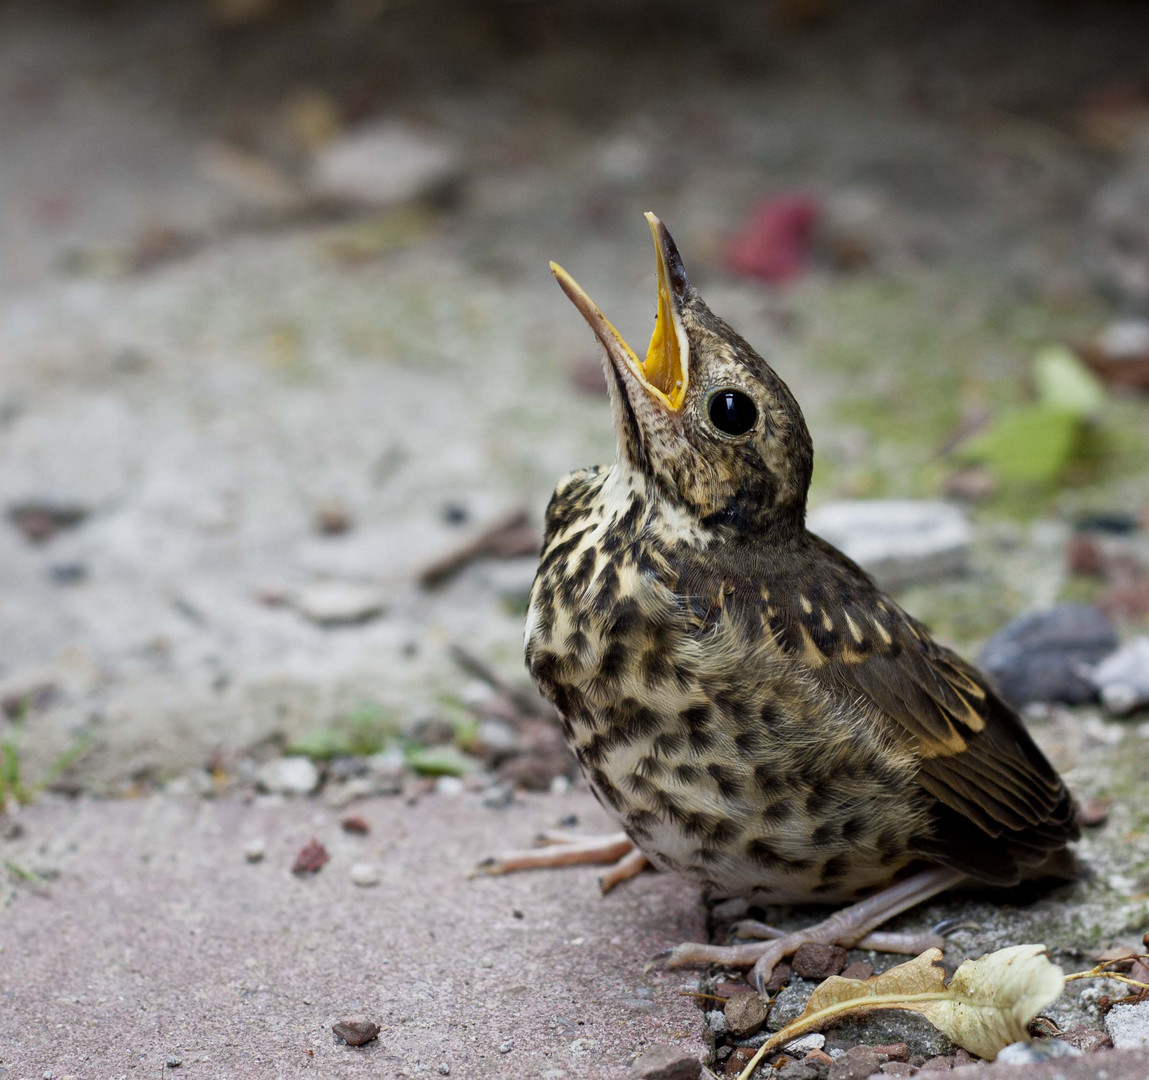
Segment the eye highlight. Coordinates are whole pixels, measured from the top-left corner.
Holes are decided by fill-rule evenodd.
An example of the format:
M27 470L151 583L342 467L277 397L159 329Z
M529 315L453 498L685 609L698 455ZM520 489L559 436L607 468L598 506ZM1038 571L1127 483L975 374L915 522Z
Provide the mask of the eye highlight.
M751 398L743 392L733 389L718 390L711 398L708 409L710 421L718 430L728 435L735 436L744 434L752 429L757 421L758 410Z

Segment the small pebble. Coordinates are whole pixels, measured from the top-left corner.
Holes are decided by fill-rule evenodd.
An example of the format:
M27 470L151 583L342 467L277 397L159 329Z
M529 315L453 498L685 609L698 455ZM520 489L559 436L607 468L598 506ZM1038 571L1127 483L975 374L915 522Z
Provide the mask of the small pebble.
M261 838L256 838L247 842L243 850L244 856L247 862L252 863L258 863L264 859L266 852L266 842Z
M793 1056L803 1055L814 1050L820 1050L825 1046L826 1038L824 1034L814 1032L796 1039L784 1045L783 1050Z
M370 825L363 817L355 815L345 817L341 821L341 827L346 832L357 835L367 835L370 831Z
M794 972L804 978L820 980L839 973L845 968L848 957L847 950L840 946L816 944L807 942L800 946L790 961Z
M884 1074L899 1077L908 1077L913 1075L918 1071L917 1067L907 1062L897 1061L890 1061L882 1064L881 1071Z
M818 1060L804 1060L790 1062L782 1067L777 1074L778 1080L825 1080L829 1073L830 1067Z
M382 869L377 863L354 863L350 869L350 878L355 885L365 887L377 886L382 881Z
M725 1027L735 1038L745 1038L757 1032L765 1021L768 1010L760 995L756 993L736 995L728 999L724 1007Z
M904 1042L873 1046L873 1050L880 1055L883 1055L891 1061L908 1062L909 1058L909 1046Z
M861 961L856 961L851 963L840 973L842 977L857 980L864 980L870 978L873 974L873 966L867 962Z
M722 1010L711 1010L706 1013L706 1021L711 1031L718 1035L726 1034L727 1028L727 1022L725 1014Z
M182 1066L183 1060L181 1056L177 1054L171 1054L167 1056L165 1063L167 1068L173 1069Z
M877 1052L868 1046L855 1046L834 1060L829 1070L829 1080L863 1080L880 1071L881 1059Z
M450 1065L446 1063L441 1063L437 1069L438 1073L445 1076L450 1074Z
M464 791L464 782L458 777L445 775L437 778L435 785L435 790L439 795L453 797L461 795Z
M318 770L310 758L303 756L289 756L265 762L258 770L257 779L260 788L269 793L293 795L309 795L319 786L320 776Z
M1027 1042L1017 1042L1003 1048L995 1060L1008 1064L1035 1064L1056 1058L1083 1056L1082 1051L1068 1043L1050 1038L1042 1038Z
M641 1055L631 1067L629 1075L632 1080L698 1080L701 1074L701 1062L687 1051L677 1046L666 1044L652 1048Z
M509 1040L500 1044L497 1051L501 1054L506 1054L511 1052L514 1047L514 1042Z
M332 1027L333 1032L351 1046L362 1045L376 1038L381 1030L378 1025L362 1014L357 1014L339 1020Z
M324 846L317 839L311 839L297 854L292 870L293 874L303 876L317 873L328 861L330 857Z

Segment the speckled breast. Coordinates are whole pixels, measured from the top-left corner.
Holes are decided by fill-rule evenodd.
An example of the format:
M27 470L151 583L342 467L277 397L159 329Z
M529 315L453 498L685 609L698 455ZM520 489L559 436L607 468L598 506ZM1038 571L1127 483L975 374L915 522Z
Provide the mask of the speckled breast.
M907 846L924 821L908 796L915 767L907 752L881 743L878 731L849 701L832 700L777 644L769 623L769 584L708 574L705 540L672 514L632 475L597 469L575 475L560 485L548 511L547 536L527 619L526 656L531 673L562 716L565 734L596 796L651 860L726 893L758 891L779 901L843 899L885 881L912 859Z

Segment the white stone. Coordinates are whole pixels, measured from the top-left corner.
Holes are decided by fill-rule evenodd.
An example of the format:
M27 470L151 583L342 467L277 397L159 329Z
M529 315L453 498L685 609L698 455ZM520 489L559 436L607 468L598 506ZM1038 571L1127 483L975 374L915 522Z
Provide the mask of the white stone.
M254 838L246 843L243 850L245 859L250 863L258 863L264 859L266 852L266 843L264 839L260 838Z
M385 598L381 590L375 586L344 582L322 582L304 588L294 597L294 605L301 613L318 624L328 626L362 622L380 615L385 607Z
M1106 1015L1106 1027L1116 1049L1149 1048L1149 1001L1136 1004L1115 1004Z
M1149 637L1139 637L1131 640L1093 667L1089 674L1090 681L1095 685L1107 710L1114 715L1125 715L1149 705Z
M365 887L372 887L378 885L382 879L382 868L376 863L355 863L350 869L350 876L353 883L358 886Z
M259 785L264 791L277 794L306 795L314 791L318 786L320 779L318 769L309 758L301 756L290 756L266 762L260 768L257 775Z
M812 1033L785 1044L782 1049L791 1054L805 1054L812 1050L821 1050L825 1045L826 1040L825 1035L818 1033Z
M972 536L971 526L965 514L956 506L940 501L898 500L856 500L823 504L809 514L808 527L861 565L884 587L895 587L959 573L965 569Z
M438 794L453 797L463 794L464 786L463 782L460 778L447 775L436 778L435 789Z
M394 204L417 198L445 185L461 173L461 160L455 148L443 140L400 122L388 120L363 125L332 141L317 155L310 178L312 189L323 195L374 205Z

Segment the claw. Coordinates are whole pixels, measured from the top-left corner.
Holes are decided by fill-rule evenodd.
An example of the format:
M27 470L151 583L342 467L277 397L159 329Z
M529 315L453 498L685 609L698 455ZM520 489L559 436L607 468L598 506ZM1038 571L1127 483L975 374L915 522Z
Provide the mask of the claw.
M931 933L940 935L944 937L960 930L978 931L982 929L981 924L958 917L940 920L931 930Z

